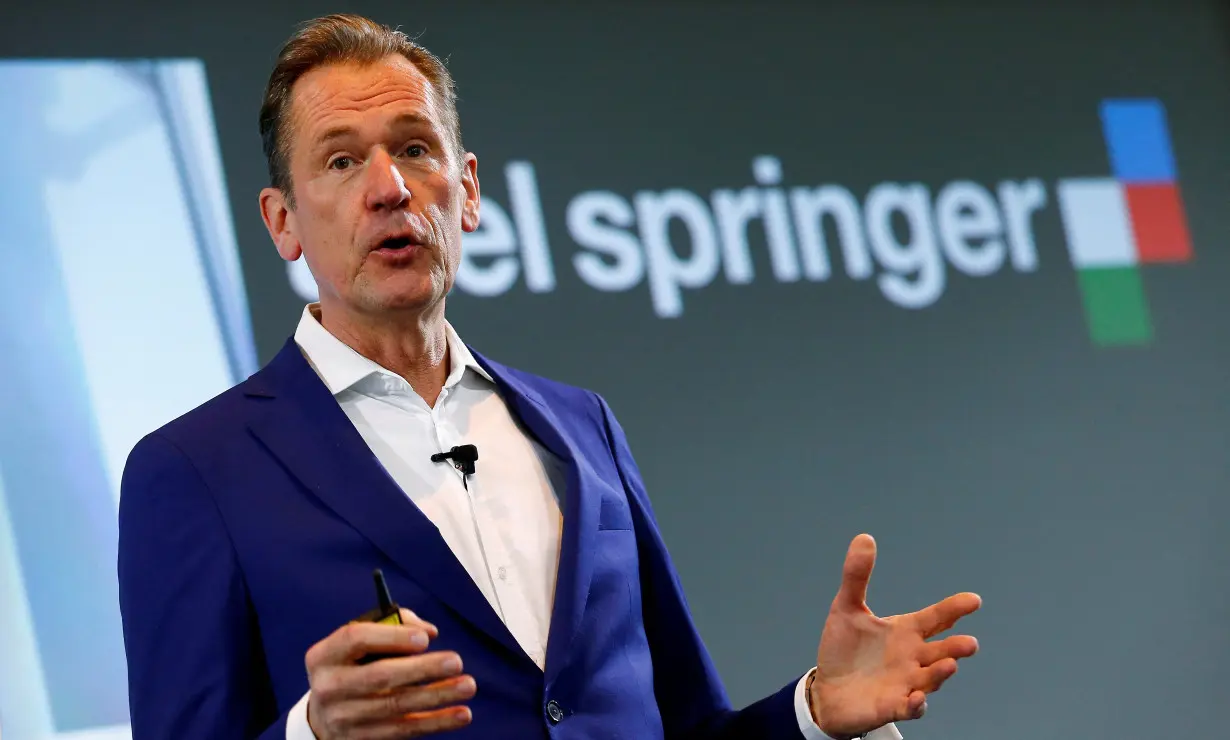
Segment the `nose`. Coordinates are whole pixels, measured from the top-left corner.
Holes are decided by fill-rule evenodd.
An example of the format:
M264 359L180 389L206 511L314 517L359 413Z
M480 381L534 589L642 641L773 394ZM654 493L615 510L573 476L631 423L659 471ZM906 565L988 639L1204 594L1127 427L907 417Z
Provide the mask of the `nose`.
M410 201L412 195L394 161L387 152L380 150L373 155L366 174L366 204L370 210L391 210L403 207Z

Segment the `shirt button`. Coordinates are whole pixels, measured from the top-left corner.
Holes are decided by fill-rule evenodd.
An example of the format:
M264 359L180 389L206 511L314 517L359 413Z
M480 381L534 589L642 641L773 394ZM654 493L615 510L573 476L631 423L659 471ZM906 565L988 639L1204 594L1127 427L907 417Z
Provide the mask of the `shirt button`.
M497 573L498 577L501 581L505 581L507 578L507 571L506 567L502 566L498 568Z
M557 724L563 719L564 715L563 709L556 700L550 700L547 704L547 715L552 724Z

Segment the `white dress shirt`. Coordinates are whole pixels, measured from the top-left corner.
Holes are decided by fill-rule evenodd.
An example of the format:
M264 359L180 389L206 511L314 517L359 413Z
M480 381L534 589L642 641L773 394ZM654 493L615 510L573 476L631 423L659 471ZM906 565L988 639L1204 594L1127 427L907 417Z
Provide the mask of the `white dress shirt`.
M523 431L497 392L494 383L450 325L446 324L450 371L434 407L430 407L403 378L364 357L325 330L318 320L318 303L306 307L295 333L295 342L389 475L432 523L524 651L540 668L544 667L557 572L562 522L558 496L565 484L561 462ZM463 484L463 475L450 465L430 462L430 455L463 444L474 444L480 449L479 471ZM289 712L286 740L316 740L307 720L308 692ZM813 721L807 704L804 677L795 689L796 717L806 740L828 740ZM901 735L890 725L869 736L878 740L899 740Z

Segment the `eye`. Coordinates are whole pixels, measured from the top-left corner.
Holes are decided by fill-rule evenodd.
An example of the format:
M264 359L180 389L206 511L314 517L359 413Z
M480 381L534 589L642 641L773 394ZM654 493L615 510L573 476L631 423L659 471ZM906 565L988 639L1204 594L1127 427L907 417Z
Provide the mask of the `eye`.
M339 156L328 163L328 169L339 170L349 169L354 164L354 160L348 156Z
M405 154L410 157L415 158L423 156L426 152L424 146L417 144L410 144L405 150Z

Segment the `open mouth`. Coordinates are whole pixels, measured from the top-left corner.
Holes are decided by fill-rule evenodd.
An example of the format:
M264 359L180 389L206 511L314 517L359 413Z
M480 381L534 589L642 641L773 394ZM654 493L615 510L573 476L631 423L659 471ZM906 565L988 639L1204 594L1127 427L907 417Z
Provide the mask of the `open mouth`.
M409 237L400 236L402 237L392 237L382 240L376 249L388 251L394 251L403 250L414 245Z

